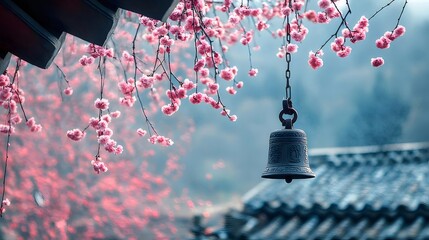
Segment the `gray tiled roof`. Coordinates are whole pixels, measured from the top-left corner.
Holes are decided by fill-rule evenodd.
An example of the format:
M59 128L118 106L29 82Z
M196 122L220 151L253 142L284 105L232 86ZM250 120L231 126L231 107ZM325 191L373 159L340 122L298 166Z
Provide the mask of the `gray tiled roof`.
M403 144L381 147L368 147L316 150L310 151L310 165L316 175L316 179L304 180L295 180L290 184L277 180L266 180L262 182L243 197L244 206L243 210L229 213L226 217L226 228L239 219L243 224L237 229L231 229L232 235L246 239L399 239L429 239L429 143Z

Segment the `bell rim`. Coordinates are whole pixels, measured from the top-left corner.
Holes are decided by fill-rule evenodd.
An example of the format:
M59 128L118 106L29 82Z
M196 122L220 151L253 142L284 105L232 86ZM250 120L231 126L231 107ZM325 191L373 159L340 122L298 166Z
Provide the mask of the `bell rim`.
M262 178L283 179L287 178L300 179L314 178L316 176L309 166L268 166L263 172L261 176Z
M317 176L313 173L314 174L309 173L301 174L295 174L281 173L274 174L276 173L263 173L261 176L261 178L274 179L284 179L288 178L293 179L307 179L314 178Z

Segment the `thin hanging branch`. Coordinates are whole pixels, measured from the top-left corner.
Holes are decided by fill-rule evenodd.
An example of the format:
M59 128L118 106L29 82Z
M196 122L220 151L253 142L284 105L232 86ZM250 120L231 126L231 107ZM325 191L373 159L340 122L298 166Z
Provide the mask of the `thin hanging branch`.
M8 109L7 118L8 128L6 140L5 158L4 169L3 167L2 195L0 205L0 217L3 217L3 213L5 204L6 187L7 171L9 156L10 144L12 129L12 123L11 119L12 115L11 104L12 99L10 98L8 101ZM13 83L18 80L18 74L21 63L21 59L18 59L16 63L15 70L12 81L11 80L10 87L12 88Z
M347 17L352 13L350 5L348 0L346 0L347 10L346 14L344 16L341 12L335 2L332 1L336 9L339 13L340 15L341 21L336 30L321 46L316 52L315 54L318 55L323 48L335 37L338 37L338 34L343 26L345 26L349 29L350 33L351 31L347 24Z
M387 7L391 5L395 0L391 0L391 1L382 7L373 14L368 20L371 20L373 18L379 13Z
M408 2L407 0L405 0L405 1L399 16L397 20L396 26L393 28L396 29L398 27L403 14L405 9Z
M140 107L143 114L144 115L146 124L147 124L150 135L152 135L152 130L157 136L158 134L156 130L150 120L146 112L146 110L144 106L137 87L137 72L138 68L136 54L136 43L138 34L141 27L141 24L139 23L136 30L132 43L132 54L134 61L134 76L133 74L134 80L134 85L136 92L137 98L139 102ZM159 52L159 48L157 52L156 63L158 60ZM156 64L155 62L154 71L156 71Z

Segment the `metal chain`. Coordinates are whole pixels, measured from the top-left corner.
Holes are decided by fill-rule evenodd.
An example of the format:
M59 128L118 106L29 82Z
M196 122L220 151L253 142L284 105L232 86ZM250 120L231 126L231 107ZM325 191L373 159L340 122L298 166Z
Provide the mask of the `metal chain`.
M279 115L279 119L282 123L283 127L284 125L286 129L292 129L294 123L296 122L298 115L297 111L292 107L290 77L291 73L290 69L291 57L291 53L287 51L287 47L291 42L291 34L290 17L291 16L287 15L285 21L286 19L286 41L284 42L285 46L286 56L285 54L286 64L286 69L285 74L286 82L286 86L285 90L286 94L286 98L283 102L283 108ZM285 114L289 115L293 115L293 119L284 119L283 116ZM292 0L286 0L284 1L288 3L289 8L293 9L292 8Z
M290 24L289 14L286 17L287 22L286 25L286 49L286 57L285 55L286 63L287 63L286 66L285 76L286 80L286 89L285 87L286 95L286 99L290 100L291 99L291 95L290 76L291 73L290 70L291 55L287 50L287 45L291 43ZM291 7L291 3L289 0L289 7Z

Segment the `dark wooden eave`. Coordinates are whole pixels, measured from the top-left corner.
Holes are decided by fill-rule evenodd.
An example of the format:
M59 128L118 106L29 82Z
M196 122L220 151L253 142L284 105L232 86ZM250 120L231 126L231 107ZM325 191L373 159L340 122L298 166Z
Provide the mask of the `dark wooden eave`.
M4 72L10 61L10 53L17 56L31 64L43 68L48 68L54 59L64 42L66 33L71 34L89 42L99 45L104 45L118 23L118 8L124 9L138 13L154 19L165 21L179 0L159 0L155 1L145 0L40 0L36 1L32 0L0 0L0 73Z

